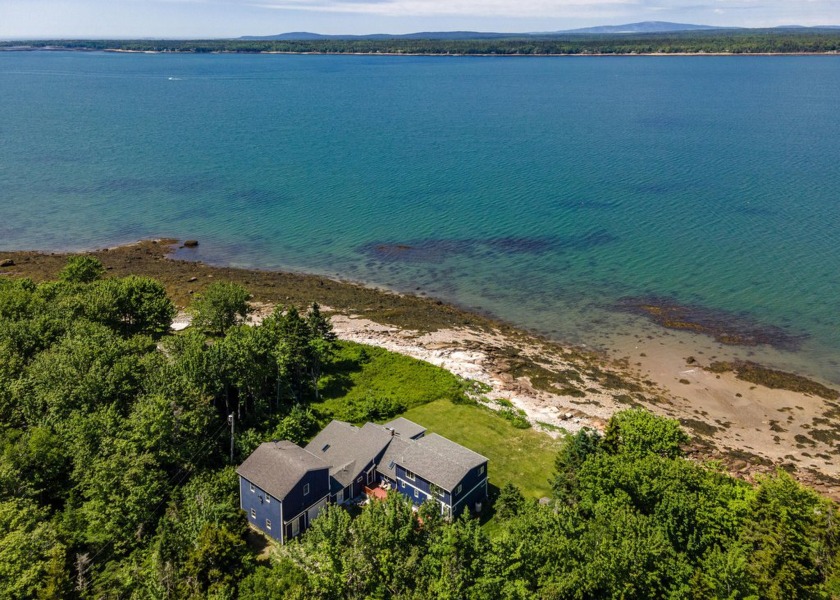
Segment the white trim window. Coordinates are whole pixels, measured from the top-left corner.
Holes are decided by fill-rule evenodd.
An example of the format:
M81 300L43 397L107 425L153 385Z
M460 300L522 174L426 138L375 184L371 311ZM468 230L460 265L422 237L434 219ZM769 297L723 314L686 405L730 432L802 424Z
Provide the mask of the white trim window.
M255 487L253 483L249 482L250 492L254 493L255 491Z
M303 487L303 494L304 496L308 495L310 491L310 487L308 483L305 483Z
M265 498L266 503L271 503L271 497L270 495L266 493Z
M415 488L414 491L414 496L415 498L419 498L419 490Z
M484 473L485 471L485 467L486 466L482 465L479 470L479 475L485 474Z
M460 494L462 490L462 484L459 484L456 489L455 492L455 494Z
M256 520L256 510L252 508L250 512L251 518L255 520Z
M272 528L270 519L266 519L265 522L265 526L267 531L271 531Z
M410 481L415 481L415 474L409 470L405 470L405 478Z

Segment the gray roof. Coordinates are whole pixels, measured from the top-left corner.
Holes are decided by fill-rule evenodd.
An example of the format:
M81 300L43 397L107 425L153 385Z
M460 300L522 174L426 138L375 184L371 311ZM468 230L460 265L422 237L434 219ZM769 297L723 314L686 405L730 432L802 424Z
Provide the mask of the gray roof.
M489 461L485 457L443 437L433 433L416 440L405 440L401 438L394 438L392 445L385 454L379 469L385 475L393 478L393 470L387 470L391 460L431 482L451 492L470 470Z
M403 417L399 417L383 425L387 429L393 429L397 435L405 438L414 439L422 436L426 432L426 428Z
M330 467L330 475L343 486L349 485L371 461L375 460L385 449L392 438L391 434L381 426L367 422L361 429L349 423L333 420L306 446L306 450L323 459Z
M407 447L411 442L411 440L405 440L400 437L393 437L381 460L377 466L377 471L386 477L392 480L396 480L395 467L395 463L400 462L404 454Z
M274 497L281 500L286 496L305 474L310 471L328 468L328 464L319 457L289 441L263 443L240 465L236 472Z

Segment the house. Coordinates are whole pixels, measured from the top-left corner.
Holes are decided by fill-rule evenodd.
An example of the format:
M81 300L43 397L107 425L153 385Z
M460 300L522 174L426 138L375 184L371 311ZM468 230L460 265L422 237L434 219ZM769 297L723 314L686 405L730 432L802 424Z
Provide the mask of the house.
M488 495L488 458L434 433L416 439L394 438L378 467L381 480L417 505L429 500L437 501L440 506L441 514L446 517L456 517L468 508L477 510Z
M240 479L240 506L248 516L250 524L272 538L282 543L305 530L329 500L331 482L328 465L319 457L289 441L262 443L242 464L236 471Z
M377 487L394 489L418 506L429 499L438 501L443 516L457 516L467 507L473 509L487 498L487 458L436 434L426 435L425 428L407 419L401 417L383 425L368 423L360 428L348 423L334 420L307 445L306 449L330 464L330 474L334 481L331 500L338 503L358 497L363 493L374 494Z
M248 514L252 525L282 543L304 531L328 501L341 504L363 496L384 496L390 488L401 494L417 506L428 500L438 502L442 515L449 518L457 516L467 509L479 510L488 493L488 459L435 433L427 435L422 426L401 417L383 425L367 423L361 427L333 419L304 449L288 441L261 444L239 468L241 508Z

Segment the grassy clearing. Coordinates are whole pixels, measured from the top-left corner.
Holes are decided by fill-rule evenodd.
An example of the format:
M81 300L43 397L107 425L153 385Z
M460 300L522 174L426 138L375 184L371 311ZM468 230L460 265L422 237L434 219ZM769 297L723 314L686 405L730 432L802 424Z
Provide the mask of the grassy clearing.
M340 341L336 355L321 382L322 401L314 406L326 417L361 422L369 419L359 412L370 400L392 400L401 407L395 411L400 412L436 400L457 400L463 398L464 384L458 377L447 371L423 361L375 347L344 341ZM384 415L370 415L373 419L389 417Z
M458 404L443 400L429 403L408 410L403 416L428 428L430 432L437 433L489 458L489 473L490 483L499 488L510 481L518 486L526 497L537 498L550 495L549 479L553 472L555 456L560 443L544 434L531 430L517 429L501 417L481 406Z
M559 443L546 435L530 429L518 429L500 415L484 407L470 403L455 403L464 399L465 383L450 372L422 361L374 347L342 341L332 365L328 368L322 381L322 401L313 405L325 421L334 418L360 423L369 420L384 421L396 415L362 416L359 411L367 407L370 399L392 399L402 405L403 416L425 426L429 429L485 456L490 460L490 483L499 488L509 481L517 485L527 497L537 498L551 494L548 479L553 471L553 463Z

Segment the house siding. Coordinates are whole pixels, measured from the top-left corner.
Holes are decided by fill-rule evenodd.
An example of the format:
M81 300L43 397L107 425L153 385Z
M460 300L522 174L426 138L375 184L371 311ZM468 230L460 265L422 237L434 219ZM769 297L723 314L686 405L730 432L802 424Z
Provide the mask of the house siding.
M249 491L252 483L240 475L240 507L245 511L249 524L260 530L266 535L282 543L283 541L282 532L281 501L272 497L270 502L266 502L267 493L254 483L254 492ZM271 521L272 527L270 531L266 529L266 519ZM256 514L256 518L252 518L251 514L252 508Z
M453 508L453 517L456 517L467 508L473 511L475 503L486 499L487 492L488 462L484 463L470 470L459 483L452 492L445 490L442 497L433 494L431 490L431 482L416 474L413 482L405 477L406 470L399 463L395 467L397 480L396 485L397 491L418 506L428 499L432 498L442 504ZM458 489L458 485L462 487L460 493L453 493ZM419 491L418 497L415 497L415 490Z
M461 481L461 492L455 495L454 500L455 506L453 516L458 516L466 508L473 510L476 502L486 500L487 494L488 463L486 462L469 471Z
M330 488L330 481L328 469L320 469L308 472L294 486L283 500L284 506L284 516L288 519L306 510L312 505L316 503L329 494ZM310 485L309 493L304 496L303 490L305 483Z

